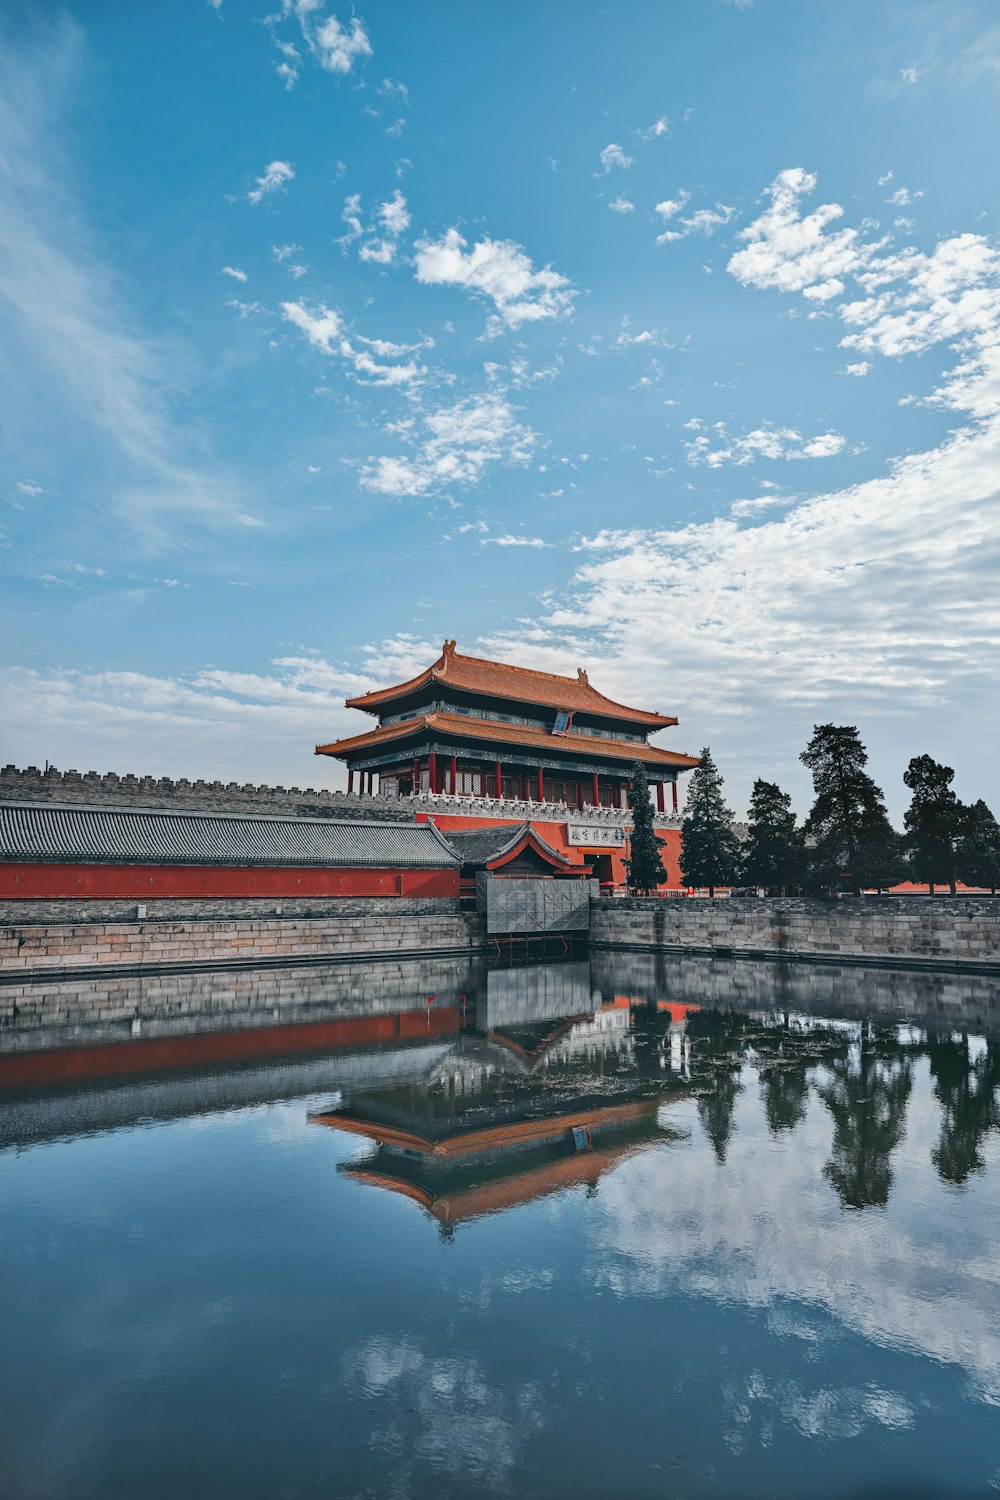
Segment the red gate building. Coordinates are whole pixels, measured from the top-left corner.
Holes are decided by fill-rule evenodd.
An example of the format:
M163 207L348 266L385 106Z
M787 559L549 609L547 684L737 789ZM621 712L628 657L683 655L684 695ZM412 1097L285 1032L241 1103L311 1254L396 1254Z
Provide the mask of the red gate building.
M567 677L463 655L450 640L435 663L408 681L346 700L347 705L374 716L376 725L362 734L316 747L316 753L343 760L348 769L348 789L389 800L412 799L418 818L431 818L442 832L486 826L491 823L529 821L546 843L579 864L591 864L604 885L622 885L628 834L628 795L634 764L642 762L652 789L669 888L678 886L677 776L697 765L697 758L649 743L650 735L677 725L676 717L617 703L591 686L586 671Z

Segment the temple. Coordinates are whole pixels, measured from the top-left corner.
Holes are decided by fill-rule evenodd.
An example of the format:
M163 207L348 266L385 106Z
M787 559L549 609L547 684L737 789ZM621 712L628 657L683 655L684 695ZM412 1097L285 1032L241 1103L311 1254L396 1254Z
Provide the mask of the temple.
M349 789L391 802L412 799L419 818L429 816L446 835L502 821L530 823L540 840L580 866L597 856L595 872L605 885L622 884L632 768L640 761L647 771L665 847L676 842L677 776L697 765L697 758L649 743L650 735L677 725L676 717L620 704L591 687L586 670L567 677L463 655L449 639L436 662L411 680L346 700L348 706L372 715L378 723L366 732L316 747L316 752L346 762ZM668 862L668 884L677 885L676 857Z

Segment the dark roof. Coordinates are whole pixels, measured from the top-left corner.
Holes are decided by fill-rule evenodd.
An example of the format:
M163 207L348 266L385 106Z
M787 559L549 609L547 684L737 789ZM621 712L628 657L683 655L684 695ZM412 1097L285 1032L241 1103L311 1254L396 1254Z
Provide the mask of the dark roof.
M529 835L532 844L545 856L561 867L579 872L582 867L544 841L528 821L517 824L497 824L487 827L465 830L450 830L443 835L460 857L463 866L486 866L514 849Z
M514 725L464 714L432 713L380 726L359 735L318 746L315 752L349 760L370 749L398 741L403 742L421 733L434 731L451 740L472 740L554 752L584 755L592 762L609 760L632 763L639 761L651 766L688 769L699 765L698 758L653 746L641 741L628 741L570 731L559 736L533 725Z
M345 821L137 809L113 810L108 808L0 802L0 861L23 861L260 866L448 868L457 865L457 856L432 824Z
M429 668L406 682L347 699L347 706L377 713L382 706L407 695L432 682L439 682L463 691L521 702L621 719L653 727L667 727L677 723L676 718L626 706L609 699L590 686L586 670L580 669L574 678L458 654L454 641L447 641L438 660Z

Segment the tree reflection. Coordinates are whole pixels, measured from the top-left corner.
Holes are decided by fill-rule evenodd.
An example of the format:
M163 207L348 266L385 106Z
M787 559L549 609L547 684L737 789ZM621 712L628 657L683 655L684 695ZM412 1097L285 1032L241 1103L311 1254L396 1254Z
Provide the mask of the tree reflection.
M928 1047L930 1070L942 1109L940 1141L932 1152L932 1160L942 1180L957 1185L964 1183L970 1174L985 1170L980 1147L989 1131L1000 1128L1000 1102L996 1096L1000 1081L1000 1049L995 1042L988 1043L983 1053L972 1062L967 1036L955 1040L933 1040Z
M809 1095L808 1064L804 1062L780 1062L760 1070L761 1091L768 1128L772 1136L793 1130L804 1118Z
M697 1110L701 1124L720 1164L724 1163L733 1132L736 1101L743 1089L741 1074L746 1045L745 1035L750 1023L748 1016L736 1012L704 1011L691 1018L687 1031L694 1046L698 1063L709 1065L698 1069L708 1086L707 1091L698 1098Z
M859 1043L847 1049L846 1054L829 1062L832 1080L817 1091L835 1121L832 1155L824 1168L844 1207L859 1209L887 1204L893 1180L891 1155L904 1136L907 1105L913 1085L910 1060L893 1041L883 1038L880 1046L866 1028Z

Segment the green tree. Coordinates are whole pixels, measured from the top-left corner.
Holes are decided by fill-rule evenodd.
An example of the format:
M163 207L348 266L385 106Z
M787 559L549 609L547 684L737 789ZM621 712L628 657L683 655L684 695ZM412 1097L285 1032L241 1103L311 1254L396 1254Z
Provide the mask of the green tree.
M645 767L640 761L635 763L632 774L629 802L633 810L633 828L630 840L630 851L626 866L626 879L629 887L647 894L667 879L661 857L661 847L654 829L654 817Z
M985 802L980 800L966 808L957 849L957 869L959 877L965 884L987 887L995 897L1000 881L1000 825Z
M705 747L690 780L681 833L681 875L686 884L695 887L707 887L713 898L717 886L731 886L739 880L741 857L740 843L733 825L733 812L725 804L722 791L723 781L714 763L709 748Z
M815 725L813 736L800 759L811 770L816 800L803 831L811 843L809 863L811 880L825 886L844 885L858 893L867 886L880 889L897 881L901 872L900 840L889 823L882 792L864 770L868 756L854 726Z
M926 754L910 759L903 781L913 794L904 818L906 830L906 850L914 879L919 883L927 883L933 896L935 882L947 883L955 896L958 873L958 847L965 820L965 810L951 787L954 771Z
M797 828L795 814L791 810L791 798L775 784L757 778L754 783L749 809L749 829L744 851L742 878L747 885L784 888L799 883L804 875L804 842L801 830Z

